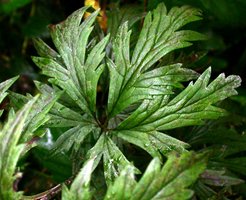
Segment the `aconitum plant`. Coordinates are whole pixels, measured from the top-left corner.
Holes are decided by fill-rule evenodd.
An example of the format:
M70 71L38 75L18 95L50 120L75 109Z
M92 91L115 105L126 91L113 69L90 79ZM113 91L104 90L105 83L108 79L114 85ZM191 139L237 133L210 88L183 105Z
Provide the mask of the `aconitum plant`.
M89 7L84 7L76 11L60 24L50 26L50 32L55 48L53 49L40 39L35 39L35 45L39 56L32 57L34 62L48 78L50 84L35 82L40 94L34 98L30 95L24 96L13 93L9 95L18 112L10 111L8 120L1 131L0 138L0 192L1 199L37 199L37 196L26 197L12 189L13 177L18 159L33 146L27 145L35 137L42 137L49 128L62 128L63 132L55 142L51 150L52 157L60 153L69 155L73 161L73 174L76 176L70 186L63 185L58 191L62 190L62 199L77 199L81 200L94 199L96 195L98 199L134 200L145 199L190 199L194 192L189 188L206 168L207 153L196 154L187 150L190 145L166 133L169 130L187 126L200 125L210 119L216 119L227 114L222 108L218 107L217 103L237 93L235 89L240 85L240 78L234 75L226 77L222 74L210 81L211 67L200 74L190 69L182 67L182 63L163 64L165 56L176 50L190 46L192 41L203 40L205 36L197 32L183 29L184 25L201 19L200 10L186 6L172 8L168 13L164 4L160 4L157 8L145 16L142 28L136 41L131 40L132 31L127 20L116 25L111 23L108 34L94 32L99 11L94 11L83 21L83 17ZM154 158L138 181L134 175L142 173L127 156L123 146L129 143L135 145ZM103 170L106 185L105 196L98 197L93 185L89 185L92 173L96 170ZM40 195L50 199L57 190L50 190ZM5 92L14 78L0 87ZM190 81L186 88L182 83Z

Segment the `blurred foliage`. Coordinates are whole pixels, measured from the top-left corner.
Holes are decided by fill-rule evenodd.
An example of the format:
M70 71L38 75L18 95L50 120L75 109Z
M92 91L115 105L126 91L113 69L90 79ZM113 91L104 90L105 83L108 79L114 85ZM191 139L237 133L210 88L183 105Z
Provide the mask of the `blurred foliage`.
M192 149L197 151L206 150L213 150L209 159L209 171L198 182L194 187L199 199L242 199L246 198L246 183L235 186L232 183L239 183L246 178L246 150L245 146L246 116L246 89L245 85L246 63L246 0L240 0L137 0L133 1L127 0L100 0L101 9L106 9L106 16L114 16L116 10L120 9L123 19L129 19L132 23L134 31L132 38L137 37L142 22L134 24L135 20L140 19L148 11L156 7L160 2L164 2L169 9L174 6L189 5L201 9L203 13L203 20L188 26L208 36L206 41L198 42L190 48L168 55L163 61L164 63L172 60L183 62L185 67L192 68L199 72L211 66L216 75L222 72L239 75L243 80L238 96L233 97L225 102L221 106L226 108L230 112L229 116L213 123L209 121L206 125L193 128L179 129L169 133L190 144ZM51 39L48 33L47 25L56 23L65 18L71 13L84 5L84 1L47 0L0 0L0 83L16 75L21 75L14 85L12 90L22 93L37 93L32 80L46 80L39 72L29 57L36 54L33 44L33 38L39 37L51 44ZM19 188L29 194L33 194L49 188L71 176L71 161L65 156L49 157L48 152L47 140L53 142L59 135L61 130L51 129L51 138L43 138L39 143L39 147L32 150L19 164L24 171L24 175ZM144 170L149 162L142 162L146 156L150 160L147 154L139 155L139 149L130 145L125 147L133 153L129 156L139 160L136 166L140 165ZM93 187L99 188L101 180L97 180ZM0 108L7 108L8 103L4 101ZM110 19L106 28L110 29ZM45 184L34 185L39 181ZM100 178L96 176L92 181ZM46 184L45 188L39 187ZM228 180L231 184L226 184ZM218 180L221 182L212 182Z

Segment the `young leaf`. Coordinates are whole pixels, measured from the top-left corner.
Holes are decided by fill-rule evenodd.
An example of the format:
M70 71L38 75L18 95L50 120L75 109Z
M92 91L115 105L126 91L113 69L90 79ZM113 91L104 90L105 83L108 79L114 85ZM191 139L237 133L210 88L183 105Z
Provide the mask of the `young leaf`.
M26 122L28 115L34 104L37 100L37 96L31 100L16 114L11 114L7 122L4 126L0 133L0 199L20 199L21 193L13 192L13 183L15 179L14 175L17 162L24 148L25 144L19 144L20 137L24 129L25 122Z
M8 93L6 91L17 79L19 77L16 77L12 78L1 83L0 86L0 103L2 102L5 97L6 97ZM3 111L1 109L0 112L0 117Z

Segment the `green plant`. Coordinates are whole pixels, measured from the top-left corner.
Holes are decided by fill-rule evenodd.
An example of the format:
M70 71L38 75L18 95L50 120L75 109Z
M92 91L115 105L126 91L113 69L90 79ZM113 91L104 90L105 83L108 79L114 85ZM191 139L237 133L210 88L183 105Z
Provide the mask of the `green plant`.
M134 177L135 170L133 166L129 165L124 168L114 182L110 185L104 198L105 200L116 199L128 200L126 199L136 200L141 199L146 200L153 199L180 199L184 200L193 197L193 191L187 188L195 181L201 172L205 169L206 163L206 157L203 155L195 155L191 152L187 152L179 156L173 154L169 155L166 163L162 169L161 164L158 158L153 159L146 170L141 179L137 183ZM88 189L89 189L88 183L89 183L91 173L93 169L93 165L94 159L87 162L75 179L69 191L65 186L63 189L63 199L91 199L91 194Z
M0 136L3 142L5 135L15 134L15 143L6 149L16 148L17 142L30 144L31 140L36 137L42 137L48 128L61 128L65 130L56 141L51 151L54 156L60 153L68 153L73 161L73 175L78 174L69 189L63 185L62 195L63 199L79 199L104 198L91 193L88 186L91 174L95 170L101 170L102 162L105 180L108 188L104 199L168 199L189 199L193 194L188 188L199 176L204 171L206 164L206 156L199 154L195 155L187 150L190 145L164 132L181 127L204 124L205 120L214 119L226 115L225 111L217 106L217 102L236 94L235 88L239 86L241 81L239 77L234 75L226 77L223 73L214 80L210 81L211 71L210 67L200 75L192 70L183 67L180 63L165 65L165 56L178 49L190 46L191 42L206 38L202 34L188 30L181 30L186 24L201 19L199 10L186 6L172 8L168 13L164 4L160 4L154 11L147 14L136 44L131 49L131 32L128 28L128 22L120 22L118 26L114 26L114 34L105 36L101 31L99 35L93 34L93 26L99 11L94 12L81 23L82 17L89 7L84 7L70 15L65 21L59 24L50 26L50 33L57 51L52 49L40 39L35 39L35 45L40 57L32 57L35 63L49 79L51 85L35 82L41 96L34 102L32 95L25 96L10 92L10 100L17 110L26 105L32 104L33 109L23 119L24 124L16 131L3 129ZM129 143L138 146L154 158L144 174L137 184L133 176L142 172L127 158L126 151ZM11 180L16 161L11 167L11 174L6 179ZM182 83L195 79L197 80L184 87ZM169 159L161 170L160 163L164 162L166 157ZM33 145L29 145L25 151L29 150ZM179 188L179 193L175 193L175 188ZM48 191L44 195L48 196L52 191ZM19 119L11 115L14 121ZM151 188L150 183L157 187ZM147 194L141 188L146 188ZM35 199L35 196L25 198ZM92 188L97 187L95 182ZM3 159L2 166L6 164ZM6 195L3 190L2 197ZM11 119L6 125L11 124ZM82 164L84 166L79 173ZM1 168L1 174L5 168Z
M1 156L0 165L0 199L20 199L22 195L18 192L14 192L13 187L13 183L16 177L14 177L15 169L17 162L24 150L26 145L22 143L20 144L18 143L20 139L24 127L24 123L26 120L29 112L37 98L33 98L35 99L29 101L16 115L13 110L9 114L9 118L7 122L2 129L0 133L0 158Z

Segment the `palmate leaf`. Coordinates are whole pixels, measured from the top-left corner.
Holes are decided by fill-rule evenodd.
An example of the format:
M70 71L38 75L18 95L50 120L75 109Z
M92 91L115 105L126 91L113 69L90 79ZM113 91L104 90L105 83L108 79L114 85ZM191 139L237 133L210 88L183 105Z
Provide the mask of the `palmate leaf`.
M103 51L110 36L104 38L96 45L93 48L90 52L87 51L88 39L93 29L93 24L99 12L100 11L96 11L89 16L85 21L81 23L81 20L88 7L83 7L69 16L66 21L57 25L50 26L50 32L54 43L59 53L57 53L40 40L37 39L36 46L39 50L38 51L42 57L33 57L33 61L41 68L43 73L51 78L51 82L57 85L66 91L66 92L84 112L91 116L95 116L96 108L96 93L98 80L105 66L101 62L105 54Z
M18 77L13 77L15 78L12 78L1 83L0 86L0 103L2 102L5 97L6 97L8 93L6 92L11 85L16 81ZM0 110L0 117L2 114L3 110Z
M151 144L157 151L158 149L164 154L168 152L168 150L175 150L179 152L184 151L187 146L184 143L159 132L180 127L194 125L198 125L203 123L203 119L215 119L226 114L225 111L212 105L213 104L230 96L237 94L234 88L238 87L241 81L238 76L230 76L225 78L224 74L222 74L209 84L210 73L210 69L206 70L193 85L192 83L178 95L172 99L165 99L165 97L160 98L160 97L153 100L145 100L138 109L134 112L116 128L119 133L117 134L127 141L137 145L147 151L151 155L153 155L153 150L137 143L137 139L131 140L135 132L143 132L142 137L146 138L140 142L145 141L145 144ZM126 133L124 137L122 131Z
M24 144L18 144L25 125L28 115L34 104L37 100L37 97L35 97L27 103L21 110L17 112L17 114L12 113L0 133L0 199L20 199L21 193L13 192L13 183L15 179L14 175L17 162L25 146Z
M94 157L95 151L97 157L94 162L93 169L97 166L102 156L104 161L105 167L112 163L112 167L106 168L105 176L107 177L107 182L112 181L129 162L111 139L111 135L104 133L98 125L98 121L95 114L97 82L103 68L100 64L104 56L102 52L108 41L108 36L101 41L89 52L86 51L88 37L92 30L92 25L98 13L98 10L80 24L81 18L88 7L85 7L75 12L62 23L51 27L51 34L56 47L59 53L57 53L49 47L41 40L36 40L36 46L41 57L33 57L34 62L41 68L43 73L49 76L53 77L51 82L62 88L70 97L80 108L80 110L73 110L71 105L64 105L59 101L54 104L48 115L50 117L45 126L50 127L68 127L68 130L60 136L53 147L53 152L56 153L63 151L68 151L72 148L76 151L87 137L96 135L101 136L96 138L97 142L94 147L85 155L89 158ZM39 90L47 96L51 93L56 93L57 91L46 85L38 85Z
M169 94L172 92L167 87L170 83L167 82L161 77L166 75L167 71L162 68L153 71L146 72L148 70L161 58L173 50L185 47L191 45L190 41L200 40L205 37L196 32L185 30L178 30L188 23L201 19L199 10L185 6L180 8L173 8L168 14L164 5L165 4L160 4L153 12L148 13L144 20L144 24L137 43L132 55L130 57L130 39L131 31L128 31L128 27L127 23L122 25L114 42L113 47L115 57L114 62L109 60L108 65L110 73L110 82L108 104L108 114L110 119L132 104L139 101L139 100L151 98L151 95L162 95ZM191 79L194 74L189 69ZM175 80L175 77L169 81Z
M191 152L187 152L177 157L173 154L169 156L167 161L161 170L157 163L160 161L155 160L151 162L154 166L156 161L156 166L153 171L150 165L147 169L144 175L140 180L138 184L133 191L134 194L131 199L140 199L144 200L150 199L154 200L155 199L190 199L193 193L190 189L187 189L191 184L195 182L199 175L205 170L206 164L206 157L202 154L195 155L195 154Z
M53 41L59 53L53 50L40 39L36 40L35 44L39 54L41 57L34 57L33 60L42 70L45 75L52 77L50 80L53 84L57 85L63 89L65 93L71 100L68 105L64 105L63 102L56 102L51 110L49 114L50 119L46 124L47 127L70 127L56 142L53 149L55 154L61 151L69 151L73 146L76 151L80 146L80 145L88 135L100 132L97 125L96 114L96 101L97 83L104 67L101 62L105 54L103 51L109 38L109 35L103 39L88 52L88 39L93 29L93 24L99 12L100 11L96 11L89 16L85 21L81 23L82 18L88 7L84 7L70 15L63 23L51 26L50 30ZM44 93L48 95L53 92L56 93L57 91L47 86L40 86L40 88ZM74 104L78 106L80 110L73 110Z
M141 32L134 49L130 49L130 41L131 31L129 31L127 22L120 26L116 37L112 37L113 54L111 55L111 45L107 45L107 51L105 50L109 36L104 37L98 44L94 45L89 44L88 39L98 11L94 12L85 21L80 21L87 7L80 9L69 16L67 20L57 25L51 26L51 35L58 52L53 50L41 40L36 40L36 46L41 57L33 57L34 62L41 68L43 73L51 78L52 87L43 84L40 90L47 95L51 93L64 92L60 100L55 103L49 114L50 119L45 125L52 127L65 127L66 131L58 138L54 147L55 152L68 151L72 148L78 150L90 149L87 153L83 152L82 158L94 159L92 170L96 168L103 158L104 173L108 186L117 178L124 167L128 166L130 162L126 158L119 147L122 140L138 146L146 151L153 157L157 157L161 160L163 156L174 150L179 153L184 153L189 145L162 132L164 131L184 126L201 124L204 119L214 119L225 114L224 110L214 107L216 103L236 93L235 88L240 85L240 78L236 76L226 77L221 75L210 83L210 68L198 77L197 73L191 70L183 68L180 63L163 66L159 62L161 58L172 51L191 45L191 41L199 40L205 38L200 33L180 29L187 24L200 19L200 11L186 6L172 9L167 13L164 4L160 4L157 9L147 15ZM109 88L104 88L100 91L100 87L108 85L107 79L101 78L102 85L98 85L98 80L103 70L104 60L107 66L110 77ZM191 82L187 88L183 89L182 82L191 80L199 78L195 83ZM101 101L96 102L97 88L99 92L105 92ZM90 147L84 148L83 143L91 139ZM134 174L139 171L135 167ZM108 53L105 60L102 59Z

